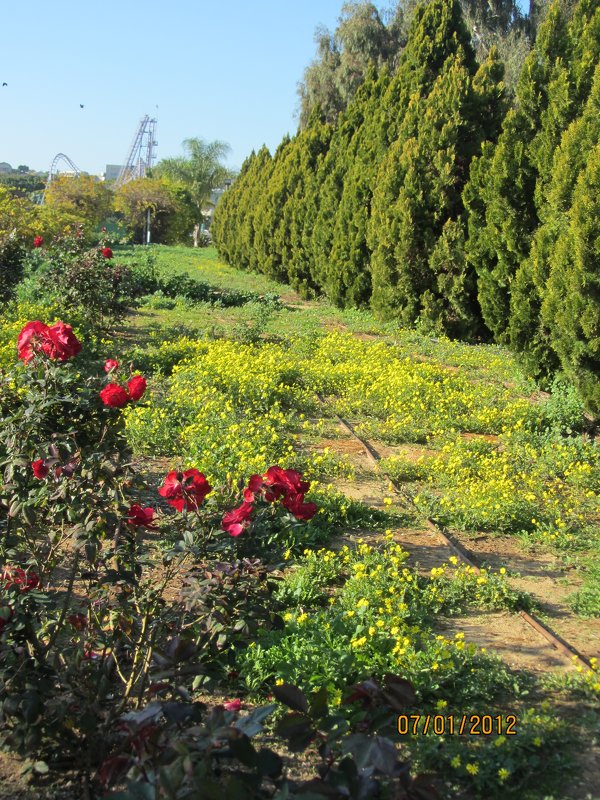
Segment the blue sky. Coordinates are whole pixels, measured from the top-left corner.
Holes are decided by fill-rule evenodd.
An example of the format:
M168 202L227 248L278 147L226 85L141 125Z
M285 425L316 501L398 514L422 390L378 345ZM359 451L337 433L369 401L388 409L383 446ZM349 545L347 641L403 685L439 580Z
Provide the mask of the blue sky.
M315 54L314 31L320 23L333 30L344 0L229 0L223 3L205 0L106 0L96 5L87 0L22 0L3 4L0 56L0 87L0 160L46 170L55 154L64 151L83 171L101 172L107 163L123 163L139 121L147 113L158 118L158 159L180 154L182 140L189 137L224 140L231 145L229 164L237 168L249 152L265 143L273 150L286 132L296 130L297 83Z

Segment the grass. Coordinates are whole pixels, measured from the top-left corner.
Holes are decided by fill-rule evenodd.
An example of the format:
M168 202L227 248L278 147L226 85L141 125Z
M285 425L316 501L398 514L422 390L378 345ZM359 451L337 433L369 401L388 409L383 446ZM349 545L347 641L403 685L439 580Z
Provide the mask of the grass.
M513 355L497 345L471 345L434 337L377 320L369 310L339 310L324 299L304 303L289 287L257 274L238 271L220 260L214 248L199 249L155 247L122 249L117 257L131 264L151 257L160 276L167 277L184 273L217 289L279 295L282 304L268 307L254 300L235 307L170 298L167 309L150 300L130 315L121 334L134 343L128 354L141 369L167 375L183 359L194 359L194 340L235 340L243 345L271 342L302 375L306 386L328 395L328 408L354 420L366 436L386 442L419 442L437 457L418 461L393 459L386 465L421 503L421 510L464 532L483 530L511 534L522 543L533 542L572 561L578 567L585 584L572 599L572 607L583 616L600 615L598 497L593 489L600 477L596 445L580 434L583 410L567 383L555 380L552 396L540 394L534 382L525 376ZM280 434L297 433L294 415L306 410L300 406L276 429ZM184 394L161 383L160 396L175 390L179 410L190 404ZM188 455L202 452L202 441L185 436ZM176 450L179 446L177 421L166 437ZM220 367L223 377L236 371L235 356ZM152 444L151 430L142 426L137 438ZM464 440L465 433L490 435L490 440ZM169 418L168 401L157 401ZM252 369L253 355L244 369ZM320 375L316 362L324 363ZM190 406L189 419L197 412Z
M574 610L583 617L600 615L600 542L596 488L600 478L600 460L595 443L581 433L582 410L567 386L556 384L552 398L541 394L510 353L497 345L466 345L378 321L368 310L339 310L326 301L303 302L291 289L259 275L237 271L220 260L214 249L156 247L119 249L116 260L134 265L153 258L157 274L166 278L183 274L218 289L252 293L239 307L158 295L145 297L117 333L113 356L150 376L150 400L125 411L130 440L139 453L176 459L205 471L212 482L244 479L274 463L303 470L319 512L288 551L293 558L306 545L326 543L333 532L419 526L419 519L375 510L332 490L328 481L347 474L343 460L314 450L325 434L334 436L333 411L350 419L365 435L393 448L399 444L427 454L420 459L392 456L385 465L412 495L417 507L462 531L503 533L565 555L585 574L584 587L571 599ZM250 644L242 661L245 687L259 691L274 680L329 682L339 692L353 658L351 679L394 669L411 678L434 713L460 701L473 714L491 708L500 687L505 710L517 698L524 717L521 740L506 742L424 739L412 748L420 767L441 769L451 787L468 788L476 796L540 796L535 786L518 795L503 784L515 770L553 779L558 754L573 732L561 723L554 698L530 676L523 680L510 675L505 665L470 652L464 662L462 637L450 643L427 628L440 609L452 614L467 600L466 583L476 603L498 608L508 607L503 576L492 580L465 572L460 581L433 572L426 579L409 570L401 573L389 556L366 548L347 555L350 578L334 562L340 555L320 552L296 561L296 571L288 571L281 592L290 600L281 631ZM594 678L583 674L561 688L591 705ZM390 598L406 597L402 617ZM259 295L278 294L282 304L261 301ZM537 709L543 696L550 697L549 706ZM316 400L317 391L326 398L324 408ZM528 698L529 681L539 694ZM405 631L402 645L394 628Z

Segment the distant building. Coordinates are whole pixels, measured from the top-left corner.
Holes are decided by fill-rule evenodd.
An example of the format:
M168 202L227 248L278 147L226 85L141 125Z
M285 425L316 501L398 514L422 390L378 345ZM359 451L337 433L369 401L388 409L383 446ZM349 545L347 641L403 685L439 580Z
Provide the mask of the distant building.
M104 181L115 181L118 177L122 169L122 165L107 164L105 169L104 176Z
M11 165L7 162L0 162L0 173L11 173L14 171Z

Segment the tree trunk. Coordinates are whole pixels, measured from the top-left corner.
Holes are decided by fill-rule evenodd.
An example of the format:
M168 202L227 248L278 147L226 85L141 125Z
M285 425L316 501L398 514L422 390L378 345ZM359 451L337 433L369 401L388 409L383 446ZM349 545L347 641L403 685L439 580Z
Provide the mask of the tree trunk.
M200 223L196 223L194 226L193 233L193 246L195 247L199 247L198 242L200 230Z

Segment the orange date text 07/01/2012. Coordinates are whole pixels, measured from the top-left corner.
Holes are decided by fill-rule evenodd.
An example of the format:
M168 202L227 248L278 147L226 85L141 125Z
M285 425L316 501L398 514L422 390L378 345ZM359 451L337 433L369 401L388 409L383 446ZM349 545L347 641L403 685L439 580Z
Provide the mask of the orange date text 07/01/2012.
M398 716L397 728L400 735L426 735L430 733L437 735L512 735L517 735L517 715L497 715L481 714L463 715L417 714L408 715L403 714Z

